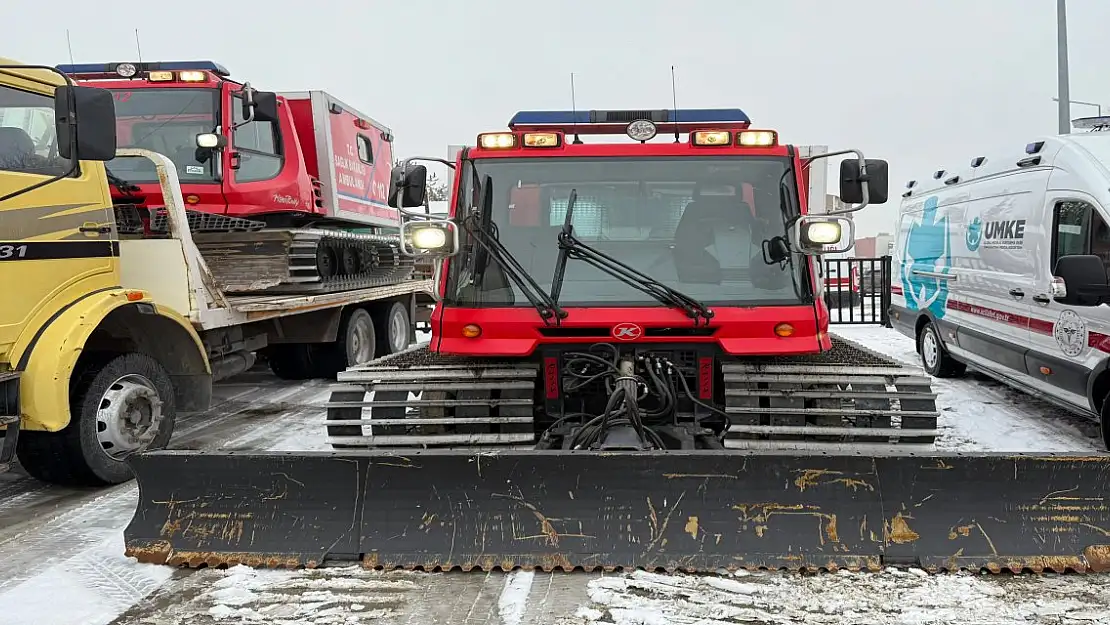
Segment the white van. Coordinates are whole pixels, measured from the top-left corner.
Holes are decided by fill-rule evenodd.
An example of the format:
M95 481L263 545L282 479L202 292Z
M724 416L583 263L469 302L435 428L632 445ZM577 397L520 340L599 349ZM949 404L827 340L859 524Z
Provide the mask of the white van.
M1101 419L1104 442L1110 448L1110 305L1107 270L1110 266L1110 135L1110 118L1102 118L1101 131L1040 138L997 155L977 156L961 170L937 170L925 180L911 181L901 203L897 236L893 253L890 319L895 327L915 340L925 369L937 378L960 375L970 366L1005 383L1079 413Z

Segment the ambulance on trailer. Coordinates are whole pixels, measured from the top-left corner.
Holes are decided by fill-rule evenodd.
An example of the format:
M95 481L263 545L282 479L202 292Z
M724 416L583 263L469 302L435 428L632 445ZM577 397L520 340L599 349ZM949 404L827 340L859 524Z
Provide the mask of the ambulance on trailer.
M935 377L960 376L969 366L1010 385L1078 413L1100 418L1104 443L1110 448L1110 291L1107 274L1110 255L1110 117L1076 120L1077 126L1091 128L1093 132L1043 137L998 154L972 157L969 166L957 170L937 169L924 180L909 181L901 205L897 237L893 254L891 321L896 328L915 339L924 368Z

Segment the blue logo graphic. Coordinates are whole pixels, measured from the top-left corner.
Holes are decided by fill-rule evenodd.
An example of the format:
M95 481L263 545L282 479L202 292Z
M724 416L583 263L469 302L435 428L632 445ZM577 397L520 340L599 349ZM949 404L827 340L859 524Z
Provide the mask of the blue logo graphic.
M947 280L936 274L949 274L951 265L949 221L947 217L937 218L938 198L932 197L925 201L920 222L910 224L902 260L902 282L907 308L911 310L930 311L937 319L945 316L949 290ZM976 236L976 247L980 239Z
M982 238L982 229L983 225L980 217L976 217L968 224L965 240L968 250L974 252L979 248Z

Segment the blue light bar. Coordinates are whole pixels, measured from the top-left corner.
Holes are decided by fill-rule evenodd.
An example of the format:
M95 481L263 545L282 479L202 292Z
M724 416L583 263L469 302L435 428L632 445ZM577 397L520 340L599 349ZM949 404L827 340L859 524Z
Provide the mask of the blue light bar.
M200 60L194 61L157 62L132 63L140 73L152 71L210 71L221 77L230 76L230 72L223 66L211 61ZM93 74L98 75L110 75L116 73L116 68L125 62L116 62L112 63L90 63L57 65L56 69L66 74L75 75Z
M661 132L673 131L674 126L684 127L713 125L746 126L751 123L749 117L740 109L687 109L671 110L662 109L658 110L633 110L545 111L520 111L513 116L509 123L510 129L553 127L567 128L578 125L582 134L590 134L590 126L625 126L635 119L647 119L656 124Z

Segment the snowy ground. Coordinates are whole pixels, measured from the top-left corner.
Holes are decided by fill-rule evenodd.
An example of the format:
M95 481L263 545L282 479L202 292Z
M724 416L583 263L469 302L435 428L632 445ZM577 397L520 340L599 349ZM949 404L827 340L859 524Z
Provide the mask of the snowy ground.
M395 623L538 624L758 624L842 622L891 623L1082 623L1110 625L1110 576L927 576L913 572L873 574L689 576L640 573L615 575L524 572L463 574L377 573L349 567L297 572L239 569L187 571L136 563L123 557L122 532L134 509L136 492L131 484L98 492L48 487L16 474L0 475L0 625L157 625L234 623L319 624ZM182 418L174 447L278 450L325 449L321 405L327 398L326 383L283 384L259 371L219 386L220 405L208 414ZM1095 449L1096 426L985 379L970 374L966 379L935 381L942 413L942 448L955 450L1070 451ZM916 364L912 342L891 330L870 326L835 326L835 332L877 350Z

